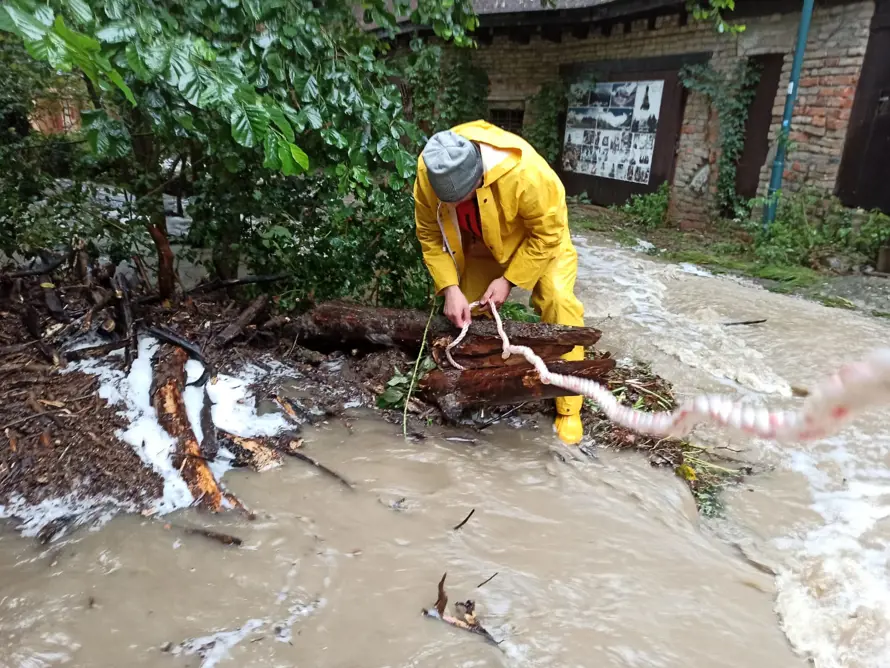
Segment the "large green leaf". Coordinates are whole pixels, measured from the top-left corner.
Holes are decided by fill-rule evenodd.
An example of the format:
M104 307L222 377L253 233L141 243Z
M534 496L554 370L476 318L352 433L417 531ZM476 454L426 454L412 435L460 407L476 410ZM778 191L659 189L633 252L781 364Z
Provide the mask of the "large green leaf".
M313 106L307 105L302 110L308 122L313 129L318 130L323 126L323 120L321 114L317 108Z
M288 120L296 130L296 132L301 132L305 129L306 120L305 116L289 105L287 103L279 102L278 105Z
M125 59L128 66L138 79L142 81L149 81L151 74L143 62L134 43L128 43L125 49Z
M183 73L179 79L178 84L178 88L187 102L195 106L199 107L202 89L201 80L195 68Z
M307 80L303 89L302 100L308 102L316 100L319 94L318 83L314 75L311 75Z
M91 37L82 33L72 30L65 25L63 17L59 14L55 19L53 28L55 33L64 40L73 49L91 53L100 51L101 47L100 43ZM102 61L103 69L109 69L111 64L106 61Z
M273 133L268 133L264 140L264 167L275 170L280 170L282 166L281 161L278 155L278 150L279 144L277 136Z
M167 69L169 62L169 45L164 42L154 42L156 43L145 44L137 43L137 49L142 60L149 72L156 74L163 72Z
M2 8L7 14L15 28L15 32L25 39L38 40L42 38L48 31L48 26L42 23L29 14L8 3Z
M7 32L17 34L17 29L15 24L8 13L5 6L0 6L0 32Z
M289 146L290 153L296 162L304 171L309 169L309 157L303 150L294 144L292 142Z
M24 45L28 53L36 60L46 62L53 60L58 60L51 52L52 44L51 40L46 36L39 40L25 40ZM56 63L54 67L60 67ZM3 9L0 9L1 14Z
M168 81L172 85L177 87L182 91L182 80L185 79L187 83L197 77L195 67L191 61L191 48L189 44L180 40L171 46L170 52Z
M285 74L283 62L279 54L273 52L268 55L265 62L266 66L280 83L285 80Z
M136 101L130 88L125 82L119 72L112 69L107 74L110 81L121 90L128 101L134 106L136 106Z
M183 109L174 109L172 113L175 120L184 128L191 131L195 129L194 120L193 116L187 111Z
M230 120L233 138L240 144L249 148L255 147L265 137L269 122L269 115L261 105L237 103L232 110Z
M78 24L89 24L93 19L93 14L88 4L83 0L67 0L67 5L72 17L73 17Z
M106 0L104 7L105 12L108 17L113 20L118 20L123 18L125 13L125 4L124 0Z
M277 149L279 159L281 163L281 171L287 176L293 175L297 173L297 166L294 160L288 145L283 143L279 143Z
M286 118L282 110L276 106L272 105L267 105L266 110L271 120L278 128L287 141L291 143L294 141L295 137L294 132L290 124Z
M96 32L96 36L100 41L113 44L126 42L136 37L137 33L135 26L125 21L115 21L105 25L105 26Z

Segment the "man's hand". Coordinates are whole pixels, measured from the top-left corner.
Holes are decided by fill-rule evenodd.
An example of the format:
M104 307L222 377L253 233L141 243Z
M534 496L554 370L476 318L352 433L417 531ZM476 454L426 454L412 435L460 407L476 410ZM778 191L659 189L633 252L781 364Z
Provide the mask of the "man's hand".
M507 299L513 286L506 278L500 277L491 282L481 300L483 304L488 305L490 301L493 301L496 308L500 308Z
M471 319L471 314L468 300L458 286L454 285L446 288L444 293L445 299L444 310L444 314L456 327L461 328L470 323Z

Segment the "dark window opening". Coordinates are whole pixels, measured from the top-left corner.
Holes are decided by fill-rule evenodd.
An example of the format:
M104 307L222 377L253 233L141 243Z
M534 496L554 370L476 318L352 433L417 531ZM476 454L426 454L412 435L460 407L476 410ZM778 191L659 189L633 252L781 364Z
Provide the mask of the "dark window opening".
M767 160L770 144L770 131L785 55L780 53L755 56L748 60L759 70L760 76L755 88L754 96L750 104L746 121L743 149L737 166L736 179L736 191L739 196L748 199L756 197L760 180L761 170Z
M523 127L524 110L520 109L489 109L489 122L503 129L516 134L521 135Z

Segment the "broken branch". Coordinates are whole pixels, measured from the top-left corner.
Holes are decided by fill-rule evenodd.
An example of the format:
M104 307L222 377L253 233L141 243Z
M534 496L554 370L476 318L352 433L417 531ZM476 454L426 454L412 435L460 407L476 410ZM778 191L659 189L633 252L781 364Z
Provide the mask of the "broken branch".
M460 523L453 528L454 532L460 530L463 526L467 524L467 523L475 513L475 508L470 511L470 513Z
M71 256L71 250L49 262L41 266L29 269L16 271L3 276L4 279L13 279L29 277L44 274L50 274Z
M215 339L214 344L218 347L223 347L240 335L244 328L253 323L268 303L268 296L263 294L258 297L246 308L242 312L235 321L225 328Z

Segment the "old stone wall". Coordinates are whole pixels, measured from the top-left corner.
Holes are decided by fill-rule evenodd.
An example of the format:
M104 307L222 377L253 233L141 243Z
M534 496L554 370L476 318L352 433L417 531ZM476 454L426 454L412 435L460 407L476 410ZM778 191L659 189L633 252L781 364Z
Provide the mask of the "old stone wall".
M561 65L594 61L632 59L706 51L713 53L711 65L726 70L738 59L764 54L785 53L784 65L773 110L770 153L762 168L760 188L765 194L784 107L800 14L778 14L743 19L747 30L736 36L716 34L712 24L692 21L682 26L679 15L658 17L652 30L647 20L633 21L628 30L616 25L608 37L592 29L588 38L578 39L565 32L558 44L533 35L529 44L519 44L497 35L491 44L480 46L473 58L488 71L491 84L489 99L492 107L520 104L538 91L542 83L559 77ZM791 147L786 166L786 188L792 190L807 185L831 193L834 189L859 74L868 40L874 5L873 0L816 8L808 41L791 135ZM716 182L716 162L718 154L716 118L706 98L695 92L688 96L677 153L673 184L674 213L678 221L693 227L707 222Z

